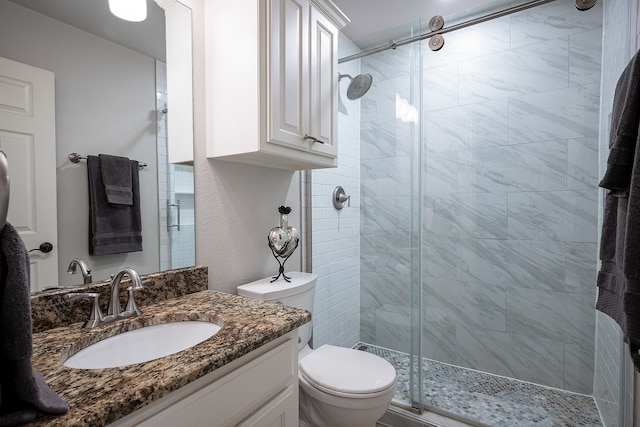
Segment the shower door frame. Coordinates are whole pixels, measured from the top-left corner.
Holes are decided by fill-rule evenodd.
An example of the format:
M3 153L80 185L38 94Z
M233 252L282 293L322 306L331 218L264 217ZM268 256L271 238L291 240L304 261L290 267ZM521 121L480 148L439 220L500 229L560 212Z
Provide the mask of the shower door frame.
M418 111L418 120L411 128L411 203L411 254L410 267L411 271L410 302L410 367L409 396L411 408L421 415L425 409L424 380L422 357L422 278L423 274L422 269L423 249L422 251L423 227L422 205L423 195L422 181L423 177L422 122L422 88L423 84L422 67L422 42L419 41L410 45L410 104L416 107ZM412 35L420 34L422 22L411 27Z

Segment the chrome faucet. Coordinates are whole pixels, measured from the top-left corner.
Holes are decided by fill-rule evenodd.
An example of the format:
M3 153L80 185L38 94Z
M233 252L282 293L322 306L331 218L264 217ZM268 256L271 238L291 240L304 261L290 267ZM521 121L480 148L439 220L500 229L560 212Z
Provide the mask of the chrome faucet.
M123 268L112 279L110 286L110 298L107 315L105 320L114 315L114 319L140 315L142 313L136 305L133 292L144 288L137 272L130 268ZM131 285L128 289L128 302L125 310L123 313L120 301L120 282L125 275L128 275L131 281Z
M92 328L101 324L111 323L121 319L138 316L142 314L134 299L134 292L143 288L141 280L137 272L130 268L122 268L112 279L110 285L110 291L108 311L107 315L103 316L98 304L99 293L70 293L63 296L66 301L73 301L80 299L89 298L93 300L92 312L90 318L83 326L85 328ZM120 285L121 281L125 275L128 275L131 281L131 285L128 289L128 299L125 310L123 312L120 302Z
M88 268L86 262L81 258L74 258L70 263L68 267L67 274L75 274L77 271L78 266L83 277L83 283L88 284L92 282L91 269Z

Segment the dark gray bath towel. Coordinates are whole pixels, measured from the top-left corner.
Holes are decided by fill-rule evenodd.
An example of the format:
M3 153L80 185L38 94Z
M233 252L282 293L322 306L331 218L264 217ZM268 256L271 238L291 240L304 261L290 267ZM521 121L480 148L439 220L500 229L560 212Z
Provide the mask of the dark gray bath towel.
M39 372L33 371L31 363L32 351L32 330L30 297L29 256L19 235L13 226L7 222L0 236L0 426L22 424L33 420L39 416L47 414L65 414L68 410L68 406L54 391L50 389Z
M115 205L108 202L103 182L100 157L88 155L87 160L89 191L89 255L100 255L142 251L142 223L140 207L139 175L138 162L130 159L129 164L132 183L133 205Z
M102 178L108 203L119 205L133 205L133 201L132 178L130 162L129 158L109 155L101 154L99 155Z
M604 204L604 218L601 238L600 257L602 265L597 277L598 292L597 309L607 314L619 324L628 343L640 343L640 156L638 130L640 123L640 53L637 53L630 62L619 79L616 88L613 108L609 146L610 152L607 164L607 170L599 185L604 188L608 189Z

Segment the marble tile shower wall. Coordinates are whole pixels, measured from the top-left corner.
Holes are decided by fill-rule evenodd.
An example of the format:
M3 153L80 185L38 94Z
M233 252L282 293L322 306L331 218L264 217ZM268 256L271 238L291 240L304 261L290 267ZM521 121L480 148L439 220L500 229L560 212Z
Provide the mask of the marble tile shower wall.
M318 275L314 305L313 328L313 348L326 344L350 347L359 341L360 310L359 281L360 273L359 269L360 255L359 249L360 195L360 157L359 128L360 114L359 101L351 101L346 98L347 78L340 82L338 117L338 148L339 164L337 168L317 170L313 170L311 174L312 195L311 208L312 233L311 240L312 251L311 262L313 272ZM346 206L341 210L335 210L332 201L332 193L337 185L342 186L347 194L351 196L351 207ZM359 60L339 65L339 72L356 76L360 71ZM357 48L351 41L340 40L339 53L341 57L357 52Z
M571 1L559 1L444 35L445 47L436 53L423 46L422 112L423 156L423 259L424 355L436 360L583 393L592 392L595 316L594 310L597 239L598 119L602 35L602 2L588 13L579 13ZM408 349L408 321L408 278L409 148L412 125L395 119L396 96L409 99L409 52L399 49L363 59L363 70L374 74L375 94L362 103L362 256L361 339L403 351Z

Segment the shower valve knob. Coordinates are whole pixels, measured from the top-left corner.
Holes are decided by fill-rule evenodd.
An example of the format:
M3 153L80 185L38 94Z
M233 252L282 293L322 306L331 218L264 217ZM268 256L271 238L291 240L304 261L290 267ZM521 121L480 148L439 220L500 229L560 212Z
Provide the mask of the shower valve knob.
M342 186L338 186L334 189L333 196L333 206L338 210L342 210L346 201L348 207L350 207L350 196L346 195L346 194Z

